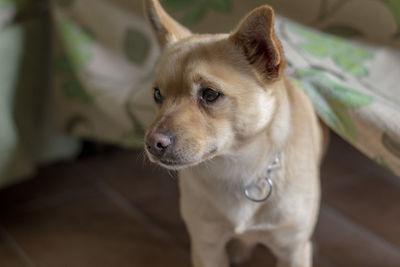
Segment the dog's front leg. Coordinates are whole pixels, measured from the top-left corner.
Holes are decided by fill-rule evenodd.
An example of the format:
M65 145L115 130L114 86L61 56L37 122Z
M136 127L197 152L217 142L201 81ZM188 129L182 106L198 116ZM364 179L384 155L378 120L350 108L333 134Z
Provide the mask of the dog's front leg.
M190 236L191 244L191 253L192 263L194 267L229 267L229 262L226 247L226 245L232 236L232 228L228 222L215 206L216 201L209 200L203 192L211 193L209 188L204 189L199 177L192 176L192 172L185 172L183 169L180 173L179 185L180 187L180 210Z
M201 237L197 237L191 234L191 253L192 263L194 267L228 267L229 265L228 258L225 247L226 243L224 240L210 240L206 241Z
M277 251L275 251L278 261L277 267L312 267L312 246L311 241L307 241L302 243L292 244L284 248L282 248Z
M194 267L229 267L227 252L226 249L226 245L231 236L227 226L210 208L203 209L195 208L192 204L196 202L187 201L185 192L183 192L181 199L181 207L182 215L191 239L191 252L192 262Z

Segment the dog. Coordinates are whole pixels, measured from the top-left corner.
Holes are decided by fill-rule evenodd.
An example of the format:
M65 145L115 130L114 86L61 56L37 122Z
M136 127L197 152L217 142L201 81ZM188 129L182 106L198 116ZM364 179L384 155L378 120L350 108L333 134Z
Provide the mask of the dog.
M282 47L274 31L274 13L272 8L265 5L250 12L230 34L193 34L167 14L157 0L146 0L145 13L162 49L161 55L156 68L153 88L154 100L159 113L145 134L145 150L150 160L168 169L179 170L180 209L191 239L191 256L193 267L226 267L230 264L239 264L249 258L255 245L260 244L267 246L276 257L278 266L312 266L312 245L310 240L317 220L320 198L319 167L323 153L323 132L310 102L302 90L295 86L284 73L285 61Z

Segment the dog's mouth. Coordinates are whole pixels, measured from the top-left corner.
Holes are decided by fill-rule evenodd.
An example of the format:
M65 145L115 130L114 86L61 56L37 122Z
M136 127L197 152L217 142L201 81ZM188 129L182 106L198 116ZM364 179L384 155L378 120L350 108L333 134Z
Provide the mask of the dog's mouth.
M161 159L155 162L159 164L162 166L168 169L174 170L178 170L183 169L187 167L193 166L198 164L202 161L189 161L183 162L185 161L178 161L165 159Z
M178 170L197 165L204 161L208 160L212 158L217 154L218 149L215 145L210 151L206 153L198 159L189 160L173 158L174 157L164 157L158 158L149 153L148 154L150 161L151 161L160 165L168 169L174 170Z

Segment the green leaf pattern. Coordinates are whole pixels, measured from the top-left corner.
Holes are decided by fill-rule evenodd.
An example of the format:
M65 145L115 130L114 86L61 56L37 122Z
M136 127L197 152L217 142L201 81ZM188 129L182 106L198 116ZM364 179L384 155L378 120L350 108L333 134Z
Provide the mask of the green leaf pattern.
M7 8L11 6L17 6L19 8L23 8L27 6L29 4L31 4L35 1L27 0L0 0L0 8L2 8L6 7Z
M385 0L385 1L392 12L396 21L400 27L400 1L396 0Z
M91 99L90 95L86 91L84 87L83 87L69 61L65 56L62 56L56 60L55 64L58 71L63 74L63 78L64 78L63 82L62 87L65 97L73 101L77 101L83 104L87 104L91 103Z
M324 72L319 70L305 69L297 69L296 72L297 83L305 92L311 100L319 116L323 119L326 124L349 141L353 143L357 142L357 133L351 118L348 113L349 110L363 107L373 102L372 98L357 91L340 84L332 79Z
M71 7L73 4L75 0L56 0L55 2L59 5L63 7Z
M337 35L343 37L349 38L362 36L363 34L360 30L350 25L333 24L323 28L323 31L330 34Z
M126 31L125 35L124 46L125 53L128 59L132 62L136 64L143 64L147 57L149 52L150 46L150 42L144 34L140 31L135 29L129 28Z
M400 141L397 141L388 134L384 132L381 138L381 141L385 148L393 155L400 159Z
M378 156L376 156L373 158L376 163L377 161L377 163L391 172L394 173L393 169L388 165L384 157L380 155Z
M86 30L82 27L78 26L74 21L69 18L63 18L58 24L59 29L61 34L67 55L72 65L75 70L80 70L81 67L90 62L92 58L92 54L90 49L94 42L92 35Z
M0 9L3 8L7 8L12 5L13 5L13 2L15 1L9 0L0 0Z
M224 13L228 13L231 9L231 2L228 0L209 0L208 3L210 6L210 7L219 12Z
M369 74L368 68L363 63L373 57L373 53L368 50L364 49L359 46L352 45L349 41L336 36L319 33L304 27L294 25L289 28L306 40L300 43L301 48L310 54L322 58L331 57L335 64L343 70L357 77L365 76Z
M143 147L144 141L142 135L139 135L135 132L131 133L125 134L121 137L121 144L126 147Z
M208 10L210 9L220 13L229 13L232 8L231 0L164 0L163 3L167 10L174 12L183 12L183 15L180 20L182 23L188 26L195 24L203 18Z

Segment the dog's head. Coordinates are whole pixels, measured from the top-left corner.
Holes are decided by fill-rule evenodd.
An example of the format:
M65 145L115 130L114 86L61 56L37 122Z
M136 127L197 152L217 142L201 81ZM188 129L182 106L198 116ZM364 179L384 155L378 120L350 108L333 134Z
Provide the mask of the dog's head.
M274 14L272 8L266 5L256 9L244 18L235 31L230 34L202 35L194 34L171 18L162 8L157 0L147 0L145 4L146 14L163 50L158 65L153 86L155 104L158 106L158 115L147 131L145 148L150 159L170 169L176 169L197 164L218 155L235 151L242 144L268 127L277 105L275 87L279 86L285 63L281 45L274 32L273 25Z

